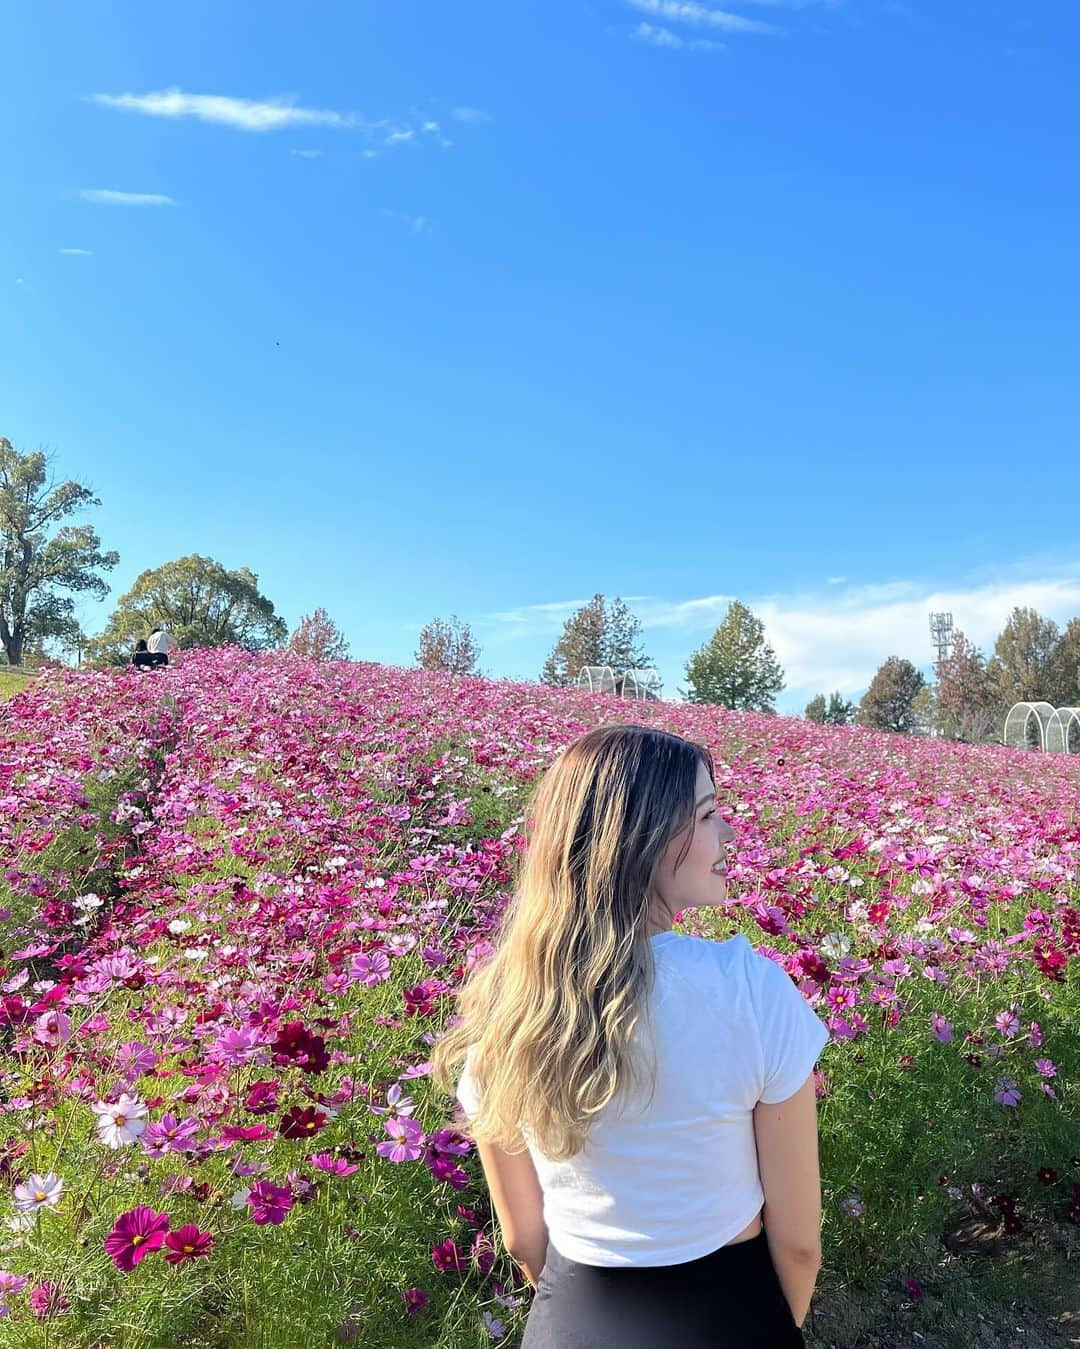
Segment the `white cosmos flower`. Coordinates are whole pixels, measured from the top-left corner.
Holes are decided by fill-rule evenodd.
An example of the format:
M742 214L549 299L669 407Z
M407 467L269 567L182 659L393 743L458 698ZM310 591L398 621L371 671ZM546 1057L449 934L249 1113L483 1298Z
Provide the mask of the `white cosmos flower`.
M36 1173L31 1174L26 1182L16 1185L14 1189L14 1200L15 1208L22 1213L32 1213L43 1207L56 1207L64 1187L64 1181L51 1171L43 1175Z
M136 1098L122 1092L117 1103L92 1103L91 1108L98 1117L97 1126L100 1141L113 1150L135 1142L146 1128L147 1107Z

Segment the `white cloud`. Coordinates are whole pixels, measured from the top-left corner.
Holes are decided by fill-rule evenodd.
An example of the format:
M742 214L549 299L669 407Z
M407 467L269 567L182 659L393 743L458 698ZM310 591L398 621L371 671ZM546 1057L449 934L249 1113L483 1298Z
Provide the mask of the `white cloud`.
M361 153L363 158L372 159L378 156L378 151L371 149L364 149Z
M455 120L462 122L485 122L491 120L490 115L486 112L478 108L466 106L459 106L452 109L452 115Z
M731 32L760 33L778 33L782 31L772 24L738 15L722 10L711 9L695 0L626 0L632 8L662 19Z
M155 206L176 205L175 199L164 194L148 193L136 193L106 189L82 189L79 194L82 199L97 204L144 206Z
M677 698L676 687L686 687L684 668L690 654L710 638L733 600L739 597L763 623L764 635L784 670L785 690L776 698L779 709L799 713L813 694L836 690L849 697L865 690L882 662L892 655L907 658L930 677L935 656L929 629L930 612L952 612L954 626L988 657L1014 606L1033 607L1062 627L1080 611L1080 563L1043 556L982 571L986 578L943 587L904 579L851 587L840 593L795 592L762 596L717 594L672 601L654 597L633 596L632 611L642 622L644 646L659 666L667 697ZM531 639L549 650L569 617L589 601L578 599L525 605L513 609L475 615L485 645L502 646Z
M72 256L93 256L92 251L81 248L61 248L57 251L61 254Z
M643 22L631 33L634 39L660 48L708 51L726 49L725 44L708 39L686 39L666 28Z
M294 149L290 149L290 156L308 159L315 159L323 156L324 152L320 149Z
M25 280L21 277L16 277L14 283L17 286L25 286Z
M387 145L391 145L401 143L406 143L414 139L415 131L411 128L392 131L386 138L383 143Z
M351 127L362 124L357 115L296 105L292 96L279 96L265 100L252 100L221 95L186 93L177 87L145 94L124 93L119 95L99 94L90 95L88 100L103 106L167 119L192 118L257 133L297 126Z
M847 579L846 577L836 576L827 577L827 584L832 585L837 585L846 583Z
M423 123L422 128L423 133L437 134L440 130L439 123L432 120L428 120Z

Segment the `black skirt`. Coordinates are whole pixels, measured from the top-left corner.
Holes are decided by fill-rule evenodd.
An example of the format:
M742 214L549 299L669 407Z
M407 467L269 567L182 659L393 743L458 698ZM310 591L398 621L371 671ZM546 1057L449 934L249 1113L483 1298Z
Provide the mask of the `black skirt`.
M563 1256L549 1243L547 1256L529 1313L521 1349L800 1349L806 1344L781 1288L763 1229L756 1237L724 1246L692 1261L673 1265L600 1267L578 1263Z

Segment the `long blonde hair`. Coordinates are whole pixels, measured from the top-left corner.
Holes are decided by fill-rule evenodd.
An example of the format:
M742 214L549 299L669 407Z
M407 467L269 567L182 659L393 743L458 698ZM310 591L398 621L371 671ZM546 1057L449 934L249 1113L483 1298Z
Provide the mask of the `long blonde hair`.
M453 1125L472 1140L492 1142L518 1153L523 1129L547 1158L565 1162L585 1147L592 1119L630 1080L640 1082L632 1041L654 978L653 954L646 934L655 868L669 841L683 829L691 829L674 866L681 864L691 844L698 763L703 761L715 783L713 759L708 749L666 731L635 724L604 724L582 735L561 752L534 790L525 814L526 847L518 881L499 923L493 954L472 970L457 994L457 1018L432 1046L432 1079L451 1096L466 1055L481 1106L471 1120Z

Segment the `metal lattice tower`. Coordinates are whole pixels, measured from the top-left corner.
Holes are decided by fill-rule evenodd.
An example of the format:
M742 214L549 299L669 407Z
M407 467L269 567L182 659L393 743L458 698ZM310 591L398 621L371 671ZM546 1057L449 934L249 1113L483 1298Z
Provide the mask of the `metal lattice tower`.
M953 621L951 612L931 612L930 617L930 627L931 639L937 651L936 666L940 667L941 662L949 655L953 639Z

